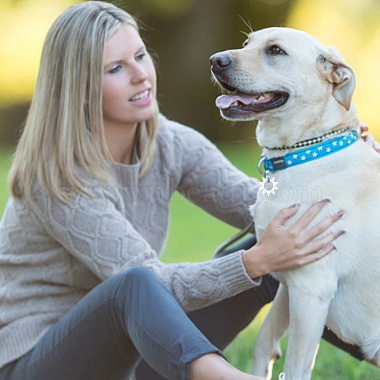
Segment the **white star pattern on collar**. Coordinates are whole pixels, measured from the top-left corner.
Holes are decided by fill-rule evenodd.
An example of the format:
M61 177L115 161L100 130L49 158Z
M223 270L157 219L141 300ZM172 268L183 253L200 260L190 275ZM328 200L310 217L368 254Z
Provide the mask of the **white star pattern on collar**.
M358 138L356 131L348 131L345 135L334 138L320 143L316 145L301 149L287 154L283 156L271 158L269 159L263 156L260 162L262 162L266 171L270 172L301 164L332 154L353 144Z

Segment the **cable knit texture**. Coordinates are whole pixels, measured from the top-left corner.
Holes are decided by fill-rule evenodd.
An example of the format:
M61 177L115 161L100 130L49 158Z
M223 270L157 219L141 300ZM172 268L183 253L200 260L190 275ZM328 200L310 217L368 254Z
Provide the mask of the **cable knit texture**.
M185 311L202 307L230 296L259 284L249 278L244 268L240 252L222 258L196 263L186 263L164 264L158 258L164 247L168 230L169 200L176 190L214 216L242 229L250 220L248 206L256 201L257 181L249 178L237 169L200 133L160 116L157 140L158 151L153 167L142 179L138 179L139 163L131 165L115 164L115 178L118 186L110 185L92 189L98 197L90 199L79 196L68 206L38 190L35 194L38 202L34 206L24 203L15 203L12 198L8 201L0 226L0 368L7 363L20 357L33 347L48 329L54 323L94 287L110 276L133 266L145 266L157 274L178 299Z

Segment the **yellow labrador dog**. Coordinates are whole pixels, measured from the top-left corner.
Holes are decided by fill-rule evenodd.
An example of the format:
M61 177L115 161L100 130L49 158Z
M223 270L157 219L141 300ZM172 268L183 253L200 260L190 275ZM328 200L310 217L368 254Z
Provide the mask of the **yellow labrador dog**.
M329 214L344 211L343 217L331 227L331 232L346 231L335 243L336 249L323 259L299 269L275 273L281 284L271 309L260 331L255 345L253 371L255 375L271 378L272 363L280 354L280 340L289 328L289 339L285 362L284 372L287 380L303 380L310 379L315 353L325 324L343 340L360 346L365 356L380 364L380 159L375 150L359 138L360 124L352 99L355 86L355 73L335 48L325 46L305 32L288 28L268 28L250 34L241 49L217 53L210 58L214 78L228 94L220 96L216 102L223 117L229 120L259 120L256 132L258 144L263 147L262 170L266 172L257 202L252 208L256 231L259 238L267 225L282 208L294 203L300 203L300 211L291 219L292 224L314 202L324 199L330 200L313 225Z

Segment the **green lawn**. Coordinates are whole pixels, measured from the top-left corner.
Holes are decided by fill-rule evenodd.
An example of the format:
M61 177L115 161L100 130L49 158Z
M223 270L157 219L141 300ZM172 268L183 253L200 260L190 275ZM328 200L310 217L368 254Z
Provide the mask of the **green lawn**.
M171 203L171 222L167 247L162 259L167 262L190 261L197 261L211 258L216 247L225 240L237 232L235 228L225 225L188 202L180 194L175 194ZM329 379L336 380L371 380L380 379L380 370L367 363L358 361L342 351L337 349L322 340L313 374L313 380L325 380ZM235 340L226 350L226 354L232 364L245 371L250 372L253 347L258 329L268 309L266 307L253 322ZM254 151L249 144L236 143L228 145L223 145L219 147L234 164L249 175L260 177L257 168L257 162L260 154L258 150ZM11 159L11 149L0 149L0 215L2 214L8 195L6 179ZM275 366L273 379L277 379L283 364L283 359L279 359ZM286 348L286 338L281 346L284 353Z
M11 165L11 158L13 151L9 148L1 148L0 151L0 216L2 215L6 202L9 196L8 188L7 183L7 177L10 165Z

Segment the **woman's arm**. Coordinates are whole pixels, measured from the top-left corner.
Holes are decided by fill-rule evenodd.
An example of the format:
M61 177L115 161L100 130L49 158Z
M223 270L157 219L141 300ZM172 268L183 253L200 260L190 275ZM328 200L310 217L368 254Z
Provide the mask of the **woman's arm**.
M229 224L239 228L244 228L252 219L249 210L249 206L255 203L259 186L258 180L250 177L238 169L220 152L218 148L202 135L193 130L189 130L189 132L181 136L183 141L180 140L181 151L182 167L181 177L177 189L182 194L193 203L217 218Z
M91 199L78 196L70 205L65 205L42 192L38 192L35 214L47 233L60 245L102 280L125 269L135 266L146 266L159 276L168 288L177 298L185 310L196 309L218 301L260 284L260 280L251 280L269 271L289 269L290 265L299 266L308 262L307 260L320 258L320 244L315 244L310 240L324 232L334 222L335 218L327 219L309 232L305 231L307 225L320 209L320 205L313 206L313 212L306 213L295 225L297 228L288 227L278 228L297 211L297 207L283 211L275 219L258 244L248 252L240 251L221 258L195 263L164 264L159 259L157 254L127 219L123 213L123 202L115 187L96 188L97 198ZM286 238L288 243L278 250L276 242L284 242ZM301 257L308 257L304 262L296 259L298 251ZM300 243L299 236L307 236ZM322 243L328 245L330 241L324 239ZM299 250L293 254L294 247Z
M79 196L69 205L63 204L40 191L37 196L37 207L33 210L48 235L100 279L103 280L119 272L134 266L143 266L147 267L157 274L177 298L185 310L195 309L231 296L239 292L260 284L251 280L246 272L242 261L241 252L219 259L196 263L187 263L165 264L160 261L157 253L134 227L124 214L122 199L116 188L112 186L94 189L98 198L90 199Z

